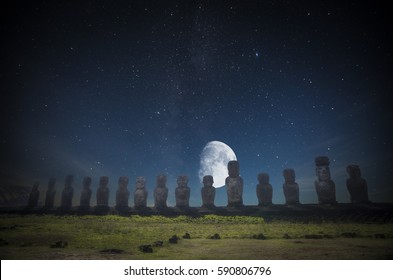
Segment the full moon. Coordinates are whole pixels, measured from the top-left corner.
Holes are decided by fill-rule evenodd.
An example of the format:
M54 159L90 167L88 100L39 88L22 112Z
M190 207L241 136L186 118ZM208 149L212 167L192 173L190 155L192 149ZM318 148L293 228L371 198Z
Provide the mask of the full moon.
M213 176L214 182L214 187L219 188L225 186L225 180L228 175L227 166L228 162L232 160L237 160L236 156L233 150L229 146L222 142L218 141L212 141L208 143L203 149L200 156L200 163L199 176L201 183L204 176L209 175Z

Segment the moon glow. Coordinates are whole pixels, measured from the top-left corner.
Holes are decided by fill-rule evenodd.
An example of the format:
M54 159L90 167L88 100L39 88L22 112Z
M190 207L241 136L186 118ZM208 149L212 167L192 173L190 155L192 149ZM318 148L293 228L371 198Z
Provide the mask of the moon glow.
M201 153L200 158L200 163L199 176L201 183L204 176L209 175L213 176L214 182L214 187L217 188L223 187L225 184L225 180L228 175L227 166L228 162L232 160L237 160L236 156L233 150L229 146L222 142L218 141L211 141L206 144Z

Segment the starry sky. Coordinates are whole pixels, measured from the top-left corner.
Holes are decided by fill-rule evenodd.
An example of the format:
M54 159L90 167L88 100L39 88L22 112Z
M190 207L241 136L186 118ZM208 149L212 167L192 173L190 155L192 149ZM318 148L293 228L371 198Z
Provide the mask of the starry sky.
M244 204L257 205L255 190L258 172L268 172L274 190L273 203L285 203L282 189L284 168L295 168L301 203L316 203L314 157L322 155L330 157L332 178L336 185L338 202L349 202L349 195L345 185L347 164L358 164L368 184L370 200L377 202L393 202L393 189L390 176L393 158L391 93L392 31L387 6L373 1L251 1L53 1L13 2L1 11L1 112L2 126L0 154L1 184L31 185L39 179L42 201L49 177L56 177L59 197L67 174L74 174L75 203L78 203L83 176L92 176L93 204L100 175L108 175L112 205L119 176L129 176L130 205L132 207L136 176L145 176L149 192L148 205L154 204L152 195L157 174L168 174L169 204L173 206L177 175L188 174L191 191L190 206L201 206L200 183L198 176L200 153L208 141L222 141L234 150L240 163L240 173L244 180ZM216 197L216 205L226 205L225 188L219 188Z

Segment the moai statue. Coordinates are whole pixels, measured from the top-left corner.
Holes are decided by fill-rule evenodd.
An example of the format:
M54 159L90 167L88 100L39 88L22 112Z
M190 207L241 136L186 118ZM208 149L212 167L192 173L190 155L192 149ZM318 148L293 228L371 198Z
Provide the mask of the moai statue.
M235 160L228 162L228 175L230 175L226 178L225 183L227 190L228 203L228 207L238 207L243 206L243 197L242 199L243 191L243 179L240 177L239 172L239 162Z
M258 207L259 206L268 206L272 205L272 203L273 189L271 184L269 184L269 175L266 173L259 173L257 178L259 183L256 187L256 191L259 203Z
M299 204L299 187L297 183L295 181L295 173L294 169L284 169L283 173L284 179L285 177L285 182L283 185L283 190L286 201L286 204L290 205L293 204Z
M48 184L48 188L46 192L45 204L45 208L49 209L54 207L54 201L56 192L55 187L56 179L54 178L50 178Z
M182 176L178 176L177 181L178 186L175 191L176 205L178 207L189 207L190 189L187 184L188 184L188 177L185 175L180 175Z
M120 211L127 210L128 208L129 192L127 188L129 180L129 178L125 176L123 176L119 178L118 185L118 189L116 193L116 209Z
M335 184L331 179L330 171L329 166L330 162L328 157L322 156L318 156L320 157L315 158L316 170L316 174L319 180L315 181L315 186L318 198L320 204L333 204L337 203L336 199Z
M216 190L213 186L214 181L212 176L210 175L208 175L203 177L203 185L204 185L201 190L202 199L203 205L202 203L202 207L209 208L213 208L215 207L214 203Z
M39 195L40 193L38 189L39 185L39 182L34 182L32 189L30 193L28 203L28 207L31 208L37 207L38 203Z
M80 202L80 208L88 208L90 207L90 203L92 192L91 188L90 190L91 181L92 181L91 177L84 177L83 182L83 188L81 193Z
M147 201L148 191L147 191L145 186L146 184L146 179L143 177L137 177L134 195L134 205L135 209L139 209L144 208L147 206Z
M350 194L350 198L352 203L365 203L370 202L368 198L368 189L366 180L361 177L361 171L358 165L348 165L346 168L348 174L349 174L350 178L348 178L346 182L347 188Z
M100 177L99 186L97 190L96 197L97 203L97 207L102 207L106 208L108 207L109 195L109 191L108 184L109 180L108 176L102 176Z
M166 186L167 179L166 175L161 174L163 175L157 175L157 185L154 191L154 195L155 205L156 208L163 208L167 207L168 188Z
M71 208L72 204L73 194L73 189L72 185L74 178L72 175L67 175L65 182L65 186L62 192L61 203L61 207L64 208L68 209Z

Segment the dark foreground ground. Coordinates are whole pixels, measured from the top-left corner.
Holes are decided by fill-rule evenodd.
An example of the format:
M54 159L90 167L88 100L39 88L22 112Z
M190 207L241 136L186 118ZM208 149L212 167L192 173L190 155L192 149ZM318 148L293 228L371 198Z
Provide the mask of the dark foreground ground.
M261 208L251 206L240 209L228 209L224 207L211 210L197 208L187 209L169 208L162 212L151 208L138 211L131 209L121 215L114 209L109 209L109 215L94 215L94 209L82 216L77 207L66 212L55 209L45 213L42 209L3 209L0 215L0 259L192 259L393 259L393 208L391 204L381 204L359 205L342 204L330 206L308 205L289 206L279 205ZM175 244L168 241L174 234L179 238Z

